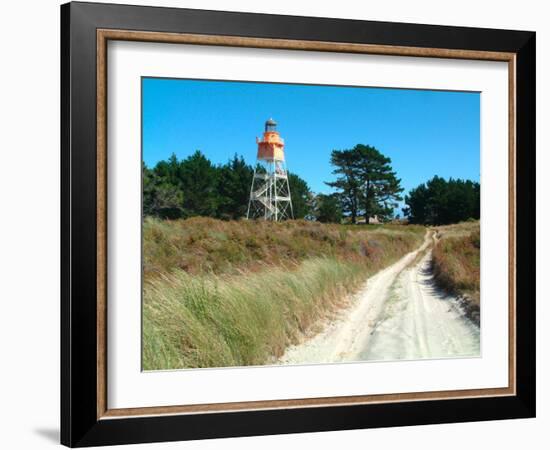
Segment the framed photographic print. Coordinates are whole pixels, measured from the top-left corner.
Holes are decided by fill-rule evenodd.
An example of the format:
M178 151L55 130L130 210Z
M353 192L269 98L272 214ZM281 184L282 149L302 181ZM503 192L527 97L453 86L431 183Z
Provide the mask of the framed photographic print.
M61 441L68 447L535 417L535 35L531 32L70 2L61 7L62 100L62 194Z

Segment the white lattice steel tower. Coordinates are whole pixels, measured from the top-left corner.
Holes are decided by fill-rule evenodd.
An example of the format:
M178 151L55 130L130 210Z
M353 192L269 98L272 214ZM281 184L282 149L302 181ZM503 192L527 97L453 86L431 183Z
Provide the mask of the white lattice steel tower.
M257 139L258 149L256 166L254 172L250 193L250 197L247 214L248 219L260 219L278 221L293 218L293 213L291 197L284 155L284 141L276 130L277 124L272 118L265 122L265 129L262 139Z

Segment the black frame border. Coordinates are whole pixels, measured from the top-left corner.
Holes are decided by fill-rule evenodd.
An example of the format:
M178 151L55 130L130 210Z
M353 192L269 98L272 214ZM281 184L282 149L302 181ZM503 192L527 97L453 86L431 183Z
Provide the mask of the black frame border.
M73 447L306 432L534 417L536 408L535 387L535 200L535 57L536 35L532 32L259 14L72 2L61 7L61 444ZM97 419L97 294L96 155L96 29L112 29L318 41L505 52L516 53L516 300L516 396L510 396L283 409L107 419Z

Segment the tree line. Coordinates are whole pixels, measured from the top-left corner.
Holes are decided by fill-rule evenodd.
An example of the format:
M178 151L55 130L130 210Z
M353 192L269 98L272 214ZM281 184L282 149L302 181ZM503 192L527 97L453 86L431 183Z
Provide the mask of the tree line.
M452 179L446 180L437 176L413 189L403 198L401 182L391 165L391 160L374 147L360 144L350 149L332 151L330 160L335 180L324 182L335 191L330 194L314 194L305 180L293 173L288 174L294 213L294 218L336 223L368 223L370 218L375 216L382 222L396 218L395 211L403 199L406 205L402 212L409 223L437 225L457 222L471 218L479 219L479 184L468 180ZM174 155L150 168L143 164L143 215L170 219L207 216L223 219L239 219L246 216L254 167L245 162L244 157L236 155L225 164L215 165L201 151L197 151L181 161Z
M174 154L167 160L160 161L150 169L143 163L143 215L154 216L166 219L186 218L196 216L206 216L224 219L238 219L246 216L253 172L253 167L247 164L242 156L235 156L223 165L215 165L200 150L180 161ZM291 191L295 218L304 218L310 213L312 201L310 188L304 180L294 173L288 173L289 183Z
M433 225L441 225L460 222L467 219L480 219L480 184L469 180L453 179L446 180L438 176L434 176L431 180L412 189L405 198L406 205L404 212L410 223Z
M357 145L353 148L345 150L332 150L331 161L337 180L325 183L336 190L331 199L332 210L327 221L339 222L342 216L352 223L357 223L358 216L363 216L365 224L375 216L382 222L397 218L395 211L400 201L404 200L406 206L402 210L408 223L430 225L442 225L480 218L480 184L472 181L450 178L446 180L437 176L411 190L403 199L401 181L391 166L391 160L374 147L366 145ZM321 204L321 211L329 208L326 199ZM325 219L324 213L318 220Z

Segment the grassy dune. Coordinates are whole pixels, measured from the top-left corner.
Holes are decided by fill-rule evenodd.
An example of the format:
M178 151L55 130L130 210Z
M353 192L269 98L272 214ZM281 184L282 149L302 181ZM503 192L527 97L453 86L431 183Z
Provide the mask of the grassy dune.
M479 323L480 299L480 234L479 221L469 222L438 228L439 240L433 249L433 266L435 281L445 290L453 294L462 296L464 306L468 315L475 321Z
M174 221L162 221L147 219L144 224L143 364L145 370L266 364L280 356L288 345L296 342L322 319L329 316L347 301L347 295L369 276L420 245L425 231L423 227L385 226L381 227L332 225L298 221L279 223L238 221L230 222L204 218Z

